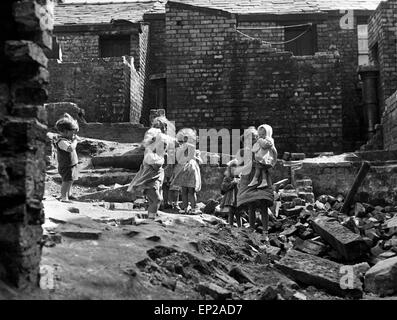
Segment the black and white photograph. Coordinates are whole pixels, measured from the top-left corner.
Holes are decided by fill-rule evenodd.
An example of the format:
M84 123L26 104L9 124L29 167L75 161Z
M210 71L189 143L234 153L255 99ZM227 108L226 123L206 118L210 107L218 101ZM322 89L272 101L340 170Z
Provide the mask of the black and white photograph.
M348 303L397 300L397 0L1 0L0 5L0 300L105 300L142 301L151 304L133 305L154 319L203 318L216 315L239 320L249 309L247 303L255 300L256 313L277 302L278 310L314 301Z

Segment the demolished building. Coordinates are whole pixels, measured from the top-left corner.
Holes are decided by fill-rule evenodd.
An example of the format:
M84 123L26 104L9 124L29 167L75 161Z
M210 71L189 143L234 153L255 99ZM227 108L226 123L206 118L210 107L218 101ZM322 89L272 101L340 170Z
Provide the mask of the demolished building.
M56 6L55 34L62 52L63 62L50 62L54 77L50 90L50 102L71 101L86 109L89 121L148 123L148 109L166 108L168 116L178 125L208 128L241 128L266 122L273 126L281 151L313 152L318 151L353 151L366 142L361 84L357 71L358 66L368 62L367 33L368 20L380 1L293 1L287 4L262 1L242 3L218 1L181 1L84 4L65 4ZM117 78L109 78L109 69L121 70L110 74ZM96 83L92 89L88 83Z

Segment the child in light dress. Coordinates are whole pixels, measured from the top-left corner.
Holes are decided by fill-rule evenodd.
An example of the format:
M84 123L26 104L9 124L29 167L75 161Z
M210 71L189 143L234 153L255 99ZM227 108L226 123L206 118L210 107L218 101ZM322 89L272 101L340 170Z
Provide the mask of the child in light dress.
M176 163L174 170L174 175L172 179L171 186L176 186L181 187L182 204L180 214L197 214L199 213L196 206L197 200L197 194L201 189L201 175L199 165L203 163L200 155L200 151L196 149L197 139L195 131L189 128L184 128L179 131L176 137L179 145L176 149Z
M268 169L272 167L277 157L277 151L274 144L274 140L272 137L273 132L272 127L266 124L264 124L258 127L258 134L259 138L254 145L252 151L254 154L254 160L255 172L254 176L252 180L248 186L251 187L258 185L257 188L265 188L271 185Z
M153 122L153 127L146 131L142 145L145 149L143 162L139 171L133 179L128 187L128 191L136 195L140 192L147 197L149 206L148 207L148 217L153 220L156 216L162 199L162 186L164 178L164 159L168 145L173 142L173 138L163 133L167 131L167 125L170 125L169 121L164 117L158 117Z

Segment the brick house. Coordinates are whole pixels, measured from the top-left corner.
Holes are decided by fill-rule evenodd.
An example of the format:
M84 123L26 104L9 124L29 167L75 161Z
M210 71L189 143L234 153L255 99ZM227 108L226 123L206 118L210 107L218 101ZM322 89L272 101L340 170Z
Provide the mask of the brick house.
M368 63L368 20L381 0L330 1L320 0L305 1L299 0L271 1L176 0L170 1L96 4L60 5L56 8L55 35L63 53L63 63L55 66L80 63L87 67L87 61L99 68L98 64L115 60L124 68L125 59L100 57L104 46L112 41L107 38L123 31L130 35L130 54L134 59L130 78L120 75L117 79L127 79L124 83L130 83L130 113L127 107L114 108L113 103L85 106L82 99L71 101L92 112L91 121L114 122L119 121L146 122L149 108L165 107L170 119L175 120L177 127L188 126L199 128L241 128L266 122L273 126L280 151L334 151L353 150L363 143L361 87L357 71L358 65ZM71 76L84 82L82 93L89 92L90 81L83 81L92 71L87 70L84 77ZM50 90L50 98L70 101L75 95L66 96ZM86 24L94 23L98 26L87 28ZM124 111L117 116L111 116L118 110ZM128 54L128 48L124 47L122 54ZM119 74L130 74L127 69ZM128 92L125 88L118 88L122 92ZM87 15L95 18L86 21ZM106 101L107 95L99 101ZM127 15L135 12L133 17Z
M142 111L147 73L150 68L146 65L147 60L149 25L143 21L143 14L150 10L156 10L155 1L144 1L135 3L107 3L85 4L80 3L66 4L58 4L55 9L54 36L54 46L52 52L48 53L50 59L49 66L51 77L49 92L49 102L58 102L67 101L76 103L86 111L86 119L90 122L127 122L138 123L142 115Z

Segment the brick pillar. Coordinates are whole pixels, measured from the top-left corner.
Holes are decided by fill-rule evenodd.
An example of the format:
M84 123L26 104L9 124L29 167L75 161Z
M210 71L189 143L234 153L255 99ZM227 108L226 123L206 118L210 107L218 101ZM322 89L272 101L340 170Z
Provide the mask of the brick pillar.
M39 282L39 266L41 255L42 224L44 217L41 201L44 193L45 170L46 114L43 104L47 98L45 86L48 81L47 59L42 49L51 49L51 34L53 26L53 0L1 0L0 5L0 278L19 288L36 287Z

